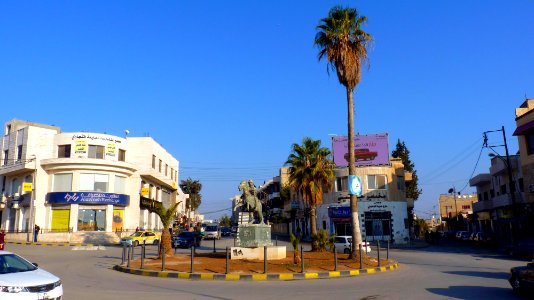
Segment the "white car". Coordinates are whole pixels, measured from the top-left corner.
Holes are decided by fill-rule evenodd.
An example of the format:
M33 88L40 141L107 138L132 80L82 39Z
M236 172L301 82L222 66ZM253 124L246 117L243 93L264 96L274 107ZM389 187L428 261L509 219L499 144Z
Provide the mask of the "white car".
M352 237L350 236L335 236L334 241L336 252L341 253L349 254L351 251L352 241ZM362 251L364 251L367 253L371 252L371 248L369 243L367 242L362 242Z
M23 258L13 253L6 251L0 251L0 299L7 300L61 300L63 295L63 287L60 279L52 274L40 268Z
M220 227L217 225L207 225L204 232L204 239L219 239L221 238L221 234Z

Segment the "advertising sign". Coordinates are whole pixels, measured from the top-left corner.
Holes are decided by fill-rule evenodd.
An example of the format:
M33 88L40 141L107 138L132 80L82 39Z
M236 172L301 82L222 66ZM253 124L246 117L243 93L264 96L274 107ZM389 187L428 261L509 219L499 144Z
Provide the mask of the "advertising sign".
M373 134L371 135L359 135L355 136L355 158L356 166L381 165L385 165L389 164L388 134ZM334 163L339 167L344 167L348 166L349 157L348 144L348 137L344 136L338 136L332 138L332 144Z
M124 214L124 210L122 209L114 209L113 212L112 226L112 230L114 231L117 229L123 228Z
M23 185L23 191L26 192L31 192L33 188L33 186L31 182L24 182Z
M87 152L87 142L84 140L76 140L75 142L75 146L74 153L77 154L86 154Z
M351 216L351 211L349 206L342 206L334 207L336 206L332 207L329 207L328 210L328 214L330 218L350 218Z
M115 156L116 154L116 145L113 143L107 143L106 148L106 156Z
M52 192L47 194L46 199L49 204L81 204L110 205L125 206L129 204L129 195L117 194L112 193L90 192Z
M149 191L150 191L148 187L143 187L141 190L141 196L146 197L150 196L149 195Z

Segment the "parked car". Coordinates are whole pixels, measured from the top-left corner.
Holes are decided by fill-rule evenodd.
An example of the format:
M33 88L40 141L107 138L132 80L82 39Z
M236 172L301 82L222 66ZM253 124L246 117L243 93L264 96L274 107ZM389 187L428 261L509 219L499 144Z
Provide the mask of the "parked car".
M475 234L474 241L475 241L479 243L487 244L492 243L493 239L488 235L483 232L478 232Z
M205 239L220 239L221 237L221 231L219 225L213 224L212 225L208 225L205 227L204 238Z
M221 235L224 236L231 236L232 234L232 229L229 227L222 227L221 230Z
M160 234L153 231L147 231L139 231L135 232L131 235L126 237L121 238L121 243L122 245L133 246L137 246L144 243L149 244L158 245L161 238L160 239Z
M513 288L514 292L523 293L527 293L532 296L534 293L534 263L529 263L525 266L514 267L510 270L511 276L510 274L509 282Z
M175 236L172 237L172 247L175 248L190 248L193 246L198 247L202 246L201 245L202 236L197 232L194 232L184 231Z
M347 254L351 252L352 242L352 237L350 236L335 236L334 238L334 242L335 248L337 253L343 253ZM368 253L371 252L371 248L369 243L367 242L362 242L362 251L364 251Z
M0 299L4 300L17 299L61 299L63 295L63 287L60 278L48 272L18 255L7 251L0 251Z
M464 235L464 234L468 232L466 231L457 231L456 234L456 239L458 240L462 240L462 235Z
M507 251L509 255L519 257L527 258L532 259L534 255L534 238L529 238L520 241L515 245L513 245L507 248Z

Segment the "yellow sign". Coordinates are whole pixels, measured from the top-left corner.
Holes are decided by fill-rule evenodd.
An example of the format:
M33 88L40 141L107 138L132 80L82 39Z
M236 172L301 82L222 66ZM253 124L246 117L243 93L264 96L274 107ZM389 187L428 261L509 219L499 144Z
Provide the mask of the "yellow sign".
M172 185L173 189L176 189L177 187L176 181L175 183L173 180Z
M65 209L53 209L52 212L52 223L51 227L52 231L57 231L62 232L69 231L70 211L71 210Z
M24 182L23 185L23 191L26 192L31 192L33 188L33 186L31 182Z
M141 196L146 197L148 197L149 193L149 188L142 188L141 191Z
M120 229L123 227L124 217L124 210L122 210L114 209L113 212L112 226L112 230Z
M87 142L84 140L76 140L75 145L75 154L86 154L87 152Z
M113 143L108 143L106 146L106 155L109 156L115 156L116 154L116 145Z

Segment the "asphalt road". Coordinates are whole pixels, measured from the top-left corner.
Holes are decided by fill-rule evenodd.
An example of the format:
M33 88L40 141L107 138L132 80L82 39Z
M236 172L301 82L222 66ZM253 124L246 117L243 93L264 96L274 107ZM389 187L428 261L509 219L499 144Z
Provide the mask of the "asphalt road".
M507 281L509 269L514 266L526 264L525 261L511 259L505 256L486 250L459 244L431 246L423 249L391 250L390 257L397 260L400 265L398 270L349 278L291 281L238 282L220 281L196 281L138 276L114 271L112 267L121 262L121 247L108 247L104 250L75 250L71 247L31 246L7 244L7 250L20 254L60 277L64 284L64 300L83 300L87 299L110 300L126 299L130 300L143 299L318 299L444 299L525 299L514 294ZM232 244L232 240L217 241L217 247L223 248ZM212 251L212 242L204 240L203 251Z

